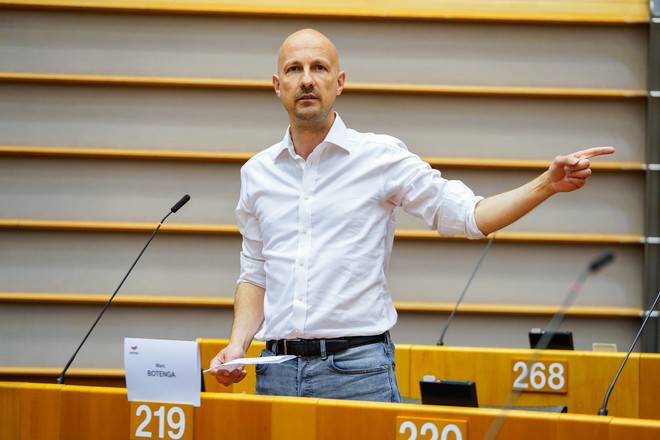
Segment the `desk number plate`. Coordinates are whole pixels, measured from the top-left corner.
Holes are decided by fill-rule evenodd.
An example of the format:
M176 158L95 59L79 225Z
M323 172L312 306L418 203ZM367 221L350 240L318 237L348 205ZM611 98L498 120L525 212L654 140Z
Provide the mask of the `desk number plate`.
M139 402L130 402L130 440L154 439L162 440L193 440L193 409L192 405L185 405L165 403Z
M396 440L468 440L467 420L459 420L439 419L399 416L396 420L396 425L397 429L396 436Z
M568 389L568 363L564 360L542 360L532 361L528 359L514 359L512 362L512 389L524 392L537 392L566 394Z

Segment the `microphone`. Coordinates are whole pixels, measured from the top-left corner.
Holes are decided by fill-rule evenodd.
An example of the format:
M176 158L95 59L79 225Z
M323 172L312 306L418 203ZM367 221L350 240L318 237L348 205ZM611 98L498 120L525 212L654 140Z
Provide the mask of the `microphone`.
M607 390L602 405L598 411L598 415L604 416L608 415L607 407L610 396L619 377L627 361L639 339L650 317L652 316L655 309L660 298L660 292L659 290L649 310L644 313L645 317L633 341L630 346L628 351Z
M541 354L548 346L551 340L552 333L556 331L562 323L568 309L572 304L579 293L588 277L598 272L614 260L614 253L607 251L596 256L578 276L558 309L544 330L543 335L540 339L528 362L531 364L537 361ZM521 390L513 389L509 394L501 412L493 421L484 439L487 440L494 440L497 436L504 423L508 410L514 405L521 393Z
M186 194L170 209L171 213L175 213L188 202L191 198L190 194Z
M171 214L176 212L190 200L190 195L186 194L175 204L159 223L140 252L135 260L113 293L104 306L94 322L73 354L66 364L56 381L57 384L63 384L65 375L78 353L88 338L99 321L110 305L112 301L147 248L158 232L165 221Z
M494 241L496 233L493 233L481 255L468 280L458 300L455 304L453 309L448 318L442 331L439 339L436 344L438 346L444 346L444 338L447 331L456 313L458 308L464 297L476 274L479 270L482 263L489 251L491 246Z
M598 272L602 268L612 262L614 258L614 254L610 252L605 252L594 259L589 265L588 270L592 273Z

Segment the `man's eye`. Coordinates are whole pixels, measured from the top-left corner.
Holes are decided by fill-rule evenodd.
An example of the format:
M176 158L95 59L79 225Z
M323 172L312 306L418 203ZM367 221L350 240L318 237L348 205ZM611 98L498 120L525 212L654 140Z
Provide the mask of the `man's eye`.
M299 66L292 66L288 68L287 69L287 73L290 72L297 72L301 69L300 68Z
M321 65L316 65L315 68L316 70L327 71L327 68L325 66Z

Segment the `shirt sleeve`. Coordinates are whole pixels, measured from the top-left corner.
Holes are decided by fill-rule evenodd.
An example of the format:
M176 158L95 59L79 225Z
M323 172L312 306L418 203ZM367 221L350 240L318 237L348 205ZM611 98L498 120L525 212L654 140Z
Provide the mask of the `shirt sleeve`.
M239 229L242 236L242 249L240 253L240 273L237 283L246 282L265 288L266 284L265 260L262 254L263 242L260 227L248 194L248 185L245 167L241 167L241 186L239 200L235 212Z
M398 139L392 138L394 145L388 146L388 153L384 155L385 159L384 170L384 192L387 199L397 206L401 206L406 212L424 220L428 226L444 236L452 236L461 235L471 239L483 238L484 234L479 229L476 223L474 212L477 203L484 198L476 195L462 182L458 180L448 180L442 177L440 172L434 169L415 154L409 152L405 144Z

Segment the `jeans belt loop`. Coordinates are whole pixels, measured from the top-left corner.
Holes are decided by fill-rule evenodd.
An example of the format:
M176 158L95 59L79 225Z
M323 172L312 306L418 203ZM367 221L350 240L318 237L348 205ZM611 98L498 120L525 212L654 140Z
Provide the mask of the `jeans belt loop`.
M328 357L326 351L326 340L324 339L322 339L319 341L320 345L320 351L321 359L325 361L327 358Z

